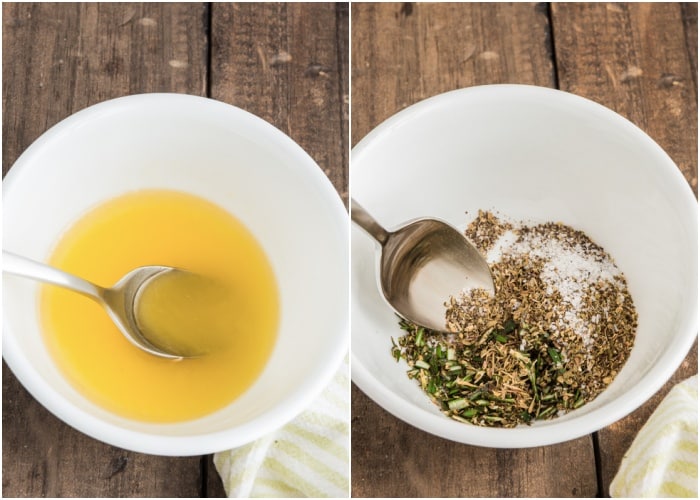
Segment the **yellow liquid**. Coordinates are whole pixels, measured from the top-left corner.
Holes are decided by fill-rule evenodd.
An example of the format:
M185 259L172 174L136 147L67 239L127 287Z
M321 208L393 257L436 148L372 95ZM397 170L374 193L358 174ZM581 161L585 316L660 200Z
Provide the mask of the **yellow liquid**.
M177 422L201 417L229 404L250 387L263 370L275 343L279 318L279 296L272 269L261 247L243 224L224 210L205 200L181 192L149 190L131 193L109 201L86 214L63 235L48 262L54 266L104 286L111 286L130 270L140 266L157 264L185 269L197 275L195 281L181 280L156 282L144 292L139 314L143 323L162 332L158 342L182 344L205 350L206 354L193 359L169 360L153 356L132 345L114 325L103 308L90 298L53 286L42 286L40 304L46 342L56 362L80 392L101 406L125 417L152 422Z

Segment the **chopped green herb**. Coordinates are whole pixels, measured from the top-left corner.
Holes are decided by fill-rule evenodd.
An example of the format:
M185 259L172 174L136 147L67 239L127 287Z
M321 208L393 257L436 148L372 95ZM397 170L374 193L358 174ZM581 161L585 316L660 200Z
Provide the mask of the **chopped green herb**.
M457 410L462 409L467 407L469 403L463 398L459 398L449 401L448 402L448 406L450 410Z
M496 341L504 344L509 340L504 335L498 334L494 334L494 340L496 340Z
M464 418L471 418L478 414L478 410L475 408L470 408L461 413Z
M419 328L417 334L416 333L415 345L417 346L421 346L425 345L424 339L424 335L425 331L423 328Z
M509 319L505 321L503 329L503 333L505 334L509 334L513 332L516 329L517 325L513 319Z
M563 361L561 355L558 350L557 350L553 348L548 348L548 353L552 360L555 364L559 364Z
M416 362L415 360L414 366L425 370L429 370L431 368L430 364L429 364L422 360L417 360Z

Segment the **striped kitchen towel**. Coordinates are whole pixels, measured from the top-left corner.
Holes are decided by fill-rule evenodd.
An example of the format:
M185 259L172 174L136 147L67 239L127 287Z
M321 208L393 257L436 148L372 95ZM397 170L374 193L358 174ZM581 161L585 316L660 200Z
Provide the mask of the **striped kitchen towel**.
M610 486L611 497L698 497L698 407L697 374L675 386L664 399L640 431L622 460L620 468Z
M308 409L281 429L242 447L214 454L214 463L222 479L228 497L281 497L348 498L349 492L349 376L347 356L331 383Z

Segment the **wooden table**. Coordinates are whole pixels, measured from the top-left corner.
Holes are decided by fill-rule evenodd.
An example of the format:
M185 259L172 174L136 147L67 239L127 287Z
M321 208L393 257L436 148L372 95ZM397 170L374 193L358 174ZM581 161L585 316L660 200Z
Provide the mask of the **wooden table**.
M177 92L209 97L235 105L266 119L296 140L319 164L347 203L348 193L348 95L349 91L348 4L224 4L220 3L134 4L51 4L3 3L3 176L10 168L20 153L53 124L85 107L110 98L145 92ZM178 497L224 496L223 488L209 456L166 458L131 452L98 442L70 428L39 405L24 389L3 362L3 433L2 492L4 496L114 496Z
M672 156L697 196L697 4L660 3L654 4L527 4L419 4L351 4L352 91L351 140L354 145L375 126L408 105L441 92L480 84L523 83L562 89L595 100L625 116L654 138ZM393 417L367 398L356 386L352 390L352 496L409 497L607 496L609 484L634 436L673 384L697 372L697 342L671 381L643 407L617 423L594 434L558 445L529 449L487 449L453 443L422 432Z
M210 97L237 105L267 119L300 143L318 162L347 202L348 5L344 4L3 4L3 175L27 146L51 125L87 106L112 97L143 92L180 92ZM626 116L653 137L671 155L697 194L697 4L444 4L405 4L352 4L353 95L352 142L356 142L388 116L421 99L452 89L487 83L527 83L563 89L596 100ZM352 387L352 488L355 496L603 496L631 440L673 383L697 372L697 343L671 381L647 404L623 420L595 434L559 445L523 450L495 450L460 445L425 434L394 418ZM165 458L126 451L97 442L66 426L32 399L3 364L3 496L220 496L224 493L210 457Z

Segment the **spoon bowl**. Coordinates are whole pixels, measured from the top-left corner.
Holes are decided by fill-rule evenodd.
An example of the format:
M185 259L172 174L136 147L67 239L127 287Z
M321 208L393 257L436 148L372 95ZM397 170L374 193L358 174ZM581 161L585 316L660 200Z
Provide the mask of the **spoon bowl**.
M122 334L135 346L153 355L169 359L180 359L193 356L190 352L181 351L171 346L163 348L153 342L150 336L140 328L136 312L140 294L156 279L170 273L186 273L176 268L164 266L145 266L134 269L125 275L111 288L103 288L85 280L42 263L3 250L3 272L60 286L90 297L102 305Z
M447 331L445 323L445 303L449 298L469 289L482 288L493 294L495 290L492 274L486 261L476 248L454 227L438 219L423 218L412 221L391 232L384 229L357 201L351 200L351 218L381 245L380 270L379 280L383 296L387 302L399 315L416 324L437 331Z

